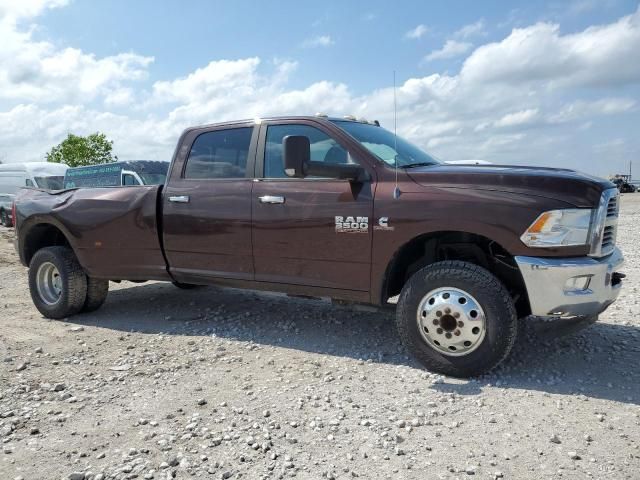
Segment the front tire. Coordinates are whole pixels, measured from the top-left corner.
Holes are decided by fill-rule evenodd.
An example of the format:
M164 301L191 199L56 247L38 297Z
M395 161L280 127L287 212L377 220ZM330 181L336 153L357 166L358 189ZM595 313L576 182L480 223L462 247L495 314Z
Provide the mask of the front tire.
M459 261L445 261L432 264L416 272L405 285L398 301L396 322L400 338L411 353L430 371L457 377L469 377L486 373L507 357L515 341L517 332L517 316L513 301L503 284L487 270L471 263Z
M67 247L54 246L44 248L36 252L30 263L29 270L29 286L32 299L36 307L44 317L52 319L60 319L71 316L81 311L84 305L87 293L87 278L71 249Z

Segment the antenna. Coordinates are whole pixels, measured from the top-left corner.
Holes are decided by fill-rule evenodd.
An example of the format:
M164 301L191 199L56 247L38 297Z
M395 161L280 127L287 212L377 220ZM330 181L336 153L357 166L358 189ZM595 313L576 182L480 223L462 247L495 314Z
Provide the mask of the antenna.
M394 69L393 74L393 89L394 111L394 151L396 152L394 156L395 166L395 187L393 193L393 198L398 199L401 193L398 184L398 165L397 142L397 113L396 90L396 73Z

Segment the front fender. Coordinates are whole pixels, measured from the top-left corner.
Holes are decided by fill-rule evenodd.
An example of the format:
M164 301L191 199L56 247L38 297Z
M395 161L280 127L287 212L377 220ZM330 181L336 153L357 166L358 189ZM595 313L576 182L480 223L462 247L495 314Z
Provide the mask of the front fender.
M468 233L484 237L497 243L512 256L572 256L587 255L587 246L541 249L528 247L520 240L520 236L543 211L572 207L565 202L552 199L494 191L436 187L424 187L419 191L403 192L397 200L393 198L393 184L386 182L377 188L374 210L374 226L382 216L387 218L387 228L374 228L373 237L371 281L372 288L371 301L377 305L382 297L386 272L404 246L418 238L441 232L451 232Z

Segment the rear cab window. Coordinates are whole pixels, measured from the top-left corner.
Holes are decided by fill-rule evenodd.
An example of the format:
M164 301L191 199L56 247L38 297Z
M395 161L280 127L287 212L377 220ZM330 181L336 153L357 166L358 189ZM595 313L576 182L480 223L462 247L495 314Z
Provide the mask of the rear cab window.
M202 133L196 137L191 147L184 169L183 178L188 179L217 179L242 178L246 177L247 163L253 131L253 127L241 127L237 128L226 128Z

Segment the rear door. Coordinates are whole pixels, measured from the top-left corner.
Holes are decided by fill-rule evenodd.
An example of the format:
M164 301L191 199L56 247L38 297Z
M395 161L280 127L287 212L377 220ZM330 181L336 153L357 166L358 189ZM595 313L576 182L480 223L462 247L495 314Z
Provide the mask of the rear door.
M178 281L188 283L213 277L233 279L252 280L254 275L251 240L251 199L253 160L255 154L254 123L199 129L188 132L183 139L163 194L163 233L164 247L172 275Z
M308 177L304 179L288 178L284 172L282 141L286 135L304 135L311 139L311 160L332 163L357 162L346 146L336 139L324 125L306 121L287 122L267 122L262 124L256 162L256 182L252 191L253 214L253 246L256 280L363 292L369 290L372 230L369 226L373 208L373 185L371 181L356 185L346 180Z

